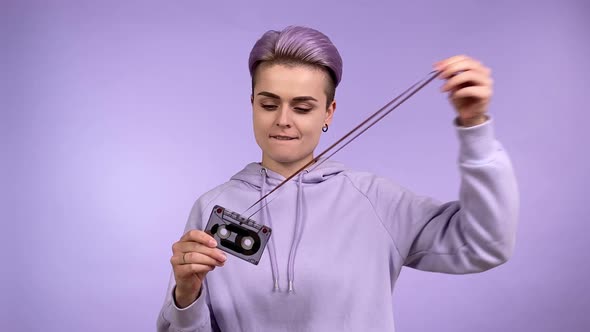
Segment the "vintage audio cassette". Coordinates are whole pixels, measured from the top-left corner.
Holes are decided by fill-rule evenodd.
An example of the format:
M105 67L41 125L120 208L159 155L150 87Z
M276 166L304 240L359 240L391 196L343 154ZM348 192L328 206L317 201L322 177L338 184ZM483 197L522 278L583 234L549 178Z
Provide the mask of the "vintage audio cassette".
M220 206L216 205L213 209L206 227L205 231L211 235L218 243L218 248L233 255L256 265L258 264L272 232L270 228L266 226L257 224L252 220L244 217L237 213Z

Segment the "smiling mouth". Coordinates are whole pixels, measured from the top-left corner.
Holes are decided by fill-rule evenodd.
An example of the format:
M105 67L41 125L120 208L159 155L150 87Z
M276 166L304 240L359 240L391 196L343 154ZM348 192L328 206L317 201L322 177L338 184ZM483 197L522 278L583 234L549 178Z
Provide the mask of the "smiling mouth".
M270 138L273 139L284 141L288 141L297 139L297 137L284 136L280 135L271 135Z

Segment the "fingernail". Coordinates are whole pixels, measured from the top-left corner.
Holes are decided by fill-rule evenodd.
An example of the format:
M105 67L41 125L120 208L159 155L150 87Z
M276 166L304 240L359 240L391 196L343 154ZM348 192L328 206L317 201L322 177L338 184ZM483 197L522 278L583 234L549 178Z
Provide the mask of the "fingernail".
M223 253L222 254L221 261L224 262L227 260L227 256Z
M213 239L212 238L209 242L209 244L211 247L215 247L217 246L217 242Z

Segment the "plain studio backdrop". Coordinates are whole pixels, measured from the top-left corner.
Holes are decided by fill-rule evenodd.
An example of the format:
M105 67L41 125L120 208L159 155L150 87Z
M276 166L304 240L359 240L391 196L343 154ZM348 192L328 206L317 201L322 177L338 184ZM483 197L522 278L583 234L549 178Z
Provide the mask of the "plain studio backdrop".
M247 61L250 49L263 32L294 24L311 26L327 34L339 49L344 60L343 82L337 91L338 107L334 122L318 147L325 148L360 121L428 72L435 61L457 54L472 55L493 69L495 91L490 110L498 137L512 156L521 191L521 210L516 249L510 262L484 273L458 276L421 272L404 267L394 295L397 331L590 331L590 271L587 239L590 231L588 102L590 7L588 1L315 1L153 1L147 2L61 1L0 1L1 225L1 331L152 331L163 301L170 272L171 245L180 237L191 206L200 194L223 182L249 162L260 160L260 151L253 138ZM415 191L444 201L458 198L457 139L452 124L454 114L437 80L333 158L350 167L389 177Z

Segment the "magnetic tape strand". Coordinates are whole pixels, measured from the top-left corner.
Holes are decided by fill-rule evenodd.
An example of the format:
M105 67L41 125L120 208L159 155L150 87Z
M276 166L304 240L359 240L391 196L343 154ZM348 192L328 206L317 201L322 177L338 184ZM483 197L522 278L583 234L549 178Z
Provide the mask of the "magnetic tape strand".
M432 71L422 79L411 86L366 119L314 158L280 183L270 191L259 199L244 211L244 213L248 211L273 193L290 180L306 169L309 166L319 161L321 161L311 168L311 170L316 168L354 140L410 98L436 78L440 72L438 71ZM372 122L359 132L355 134L352 138L339 147L324 159L320 160L326 154L360 129L365 125L375 118L376 116L378 118ZM271 202L271 200L252 213L249 218L250 218Z
M431 76L433 77L428 77L416 83L411 87L399 96L408 95L402 98L401 101L383 114L365 128L355 135L349 140L339 147L333 152L318 163L312 166L312 168L308 171L312 171L334 155L357 138L374 125L415 94L434 79L436 75ZM412 91L408 91L417 86L419 86ZM431 75L436 72L435 71L428 74ZM400 97L398 96L396 99Z

